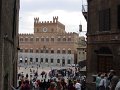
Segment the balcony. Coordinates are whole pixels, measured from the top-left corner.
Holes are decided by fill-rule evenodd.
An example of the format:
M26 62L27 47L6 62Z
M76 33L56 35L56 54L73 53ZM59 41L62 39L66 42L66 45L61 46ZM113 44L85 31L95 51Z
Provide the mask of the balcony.
M87 17L88 7L87 9L88 5L82 5L82 12L86 20L87 20L88 16Z

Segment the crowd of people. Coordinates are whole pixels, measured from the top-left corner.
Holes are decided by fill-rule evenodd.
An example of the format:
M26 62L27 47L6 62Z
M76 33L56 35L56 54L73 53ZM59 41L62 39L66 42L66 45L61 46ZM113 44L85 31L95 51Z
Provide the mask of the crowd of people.
M30 72L34 72L34 75L28 75L27 73L25 76L23 72L18 74L18 85L17 89L20 90L87 90L85 89L86 87L86 76L80 76L76 70L76 72L69 68L70 69L59 69L61 70L54 69L52 70L48 73L47 73L44 71L40 72L42 73L40 74L37 73L39 72L30 70ZM39 76L40 75L43 77L40 79L38 78ZM49 80L48 78L49 76Z
M18 85L17 90L88 90L86 84L86 77L85 75L81 75L79 71L79 70L76 69L74 70L70 68L66 69L52 69L48 72L43 71L40 73L37 72L37 71L30 69L30 75L26 74L25 76L23 72L18 74ZM120 82L118 76L117 76L115 71L111 69L109 73L98 73L97 77L96 75L95 78L96 90L120 90ZM41 76L41 78L37 78L39 77Z
M110 72L108 73L98 73L97 77L96 78L96 90L120 90L120 82L118 76L117 76L115 71L114 70L110 70Z

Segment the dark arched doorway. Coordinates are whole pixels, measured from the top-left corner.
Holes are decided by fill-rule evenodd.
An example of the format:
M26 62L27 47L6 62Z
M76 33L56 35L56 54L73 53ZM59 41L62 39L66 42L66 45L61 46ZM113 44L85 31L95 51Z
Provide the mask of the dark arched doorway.
M107 47L101 47L97 52L97 62L98 70L96 71L101 72L109 72L110 69L112 69L113 58L111 50Z

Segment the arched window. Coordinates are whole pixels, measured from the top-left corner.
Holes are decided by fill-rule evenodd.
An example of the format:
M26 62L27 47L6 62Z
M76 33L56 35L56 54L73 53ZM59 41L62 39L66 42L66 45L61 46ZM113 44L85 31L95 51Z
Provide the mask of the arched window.
M33 37L31 37L30 39L31 43L33 41Z
M51 50L51 53L54 53L54 50Z
M47 59L46 57L45 62L48 63L48 58Z
M53 63L54 62L52 57L51 59L51 63Z
M28 51L28 49L25 49L25 53L29 52Z
M41 58L40 62L43 62L43 58Z
M68 54L71 54L71 49L69 47L68 52Z
M41 42L44 42L44 37L42 37L41 40Z
M68 41L71 41L71 37L68 37Z
M39 51L40 50L36 49L36 53L39 53Z
M60 35L57 39L57 41L61 41Z
M60 63L60 59L57 59L57 63Z
M63 38L63 41L66 41L66 38Z
M22 57L18 58L21 60L18 62L22 63L23 62L23 58Z
M33 58L30 58L30 62L33 62Z
M33 49L31 47L30 52L31 53L33 53Z
M28 58L26 56L25 58L25 63L27 63L28 62Z
M39 42L39 37L37 37L36 40L36 42Z
M52 36L51 41L54 42L54 38Z
M49 53L49 50L47 49L46 48L45 53Z
M25 37L25 41L28 41L28 37Z
M47 36L46 41L47 42L49 42L49 38Z
M52 47L51 49L51 53L54 53L54 51Z
M58 55L60 52L60 50L57 50Z
M38 62L38 58L36 58L36 62Z
M66 50L64 48L62 51L62 54L65 54L66 52Z
M57 51L58 54L61 53L60 50L60 48L58 48Z
M43 53L44 53L43 50L42 48L40 52Z
M21 43L23 40L23 38L20 38Z
M69 58L67 63L70 64L70 60Z

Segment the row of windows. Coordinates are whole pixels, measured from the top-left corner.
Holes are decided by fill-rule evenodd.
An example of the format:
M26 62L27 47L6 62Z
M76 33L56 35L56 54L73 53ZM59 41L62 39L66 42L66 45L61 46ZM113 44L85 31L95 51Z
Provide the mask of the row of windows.
M111 10L109 7L108 9L100 10L99 13L99 31L110 31L111 27ZM118 5L117 8L117 24L119 30L120 28L120 5Z
M42 42L46 41L47 42L51 41L52 42L56 41L55 40L54 38L43 38L39 39L41 38L36 38L35 41L37 42L41 41ZM61 37L57 38L57 41L71 41L71 38L59 38ZM33 41L35 39L31 38L30 39L28 38L22 38L18 39L22 42L25 41Z
M23 49L25 50L21 49L20 48L20 52L22 52L29 53L27 52L31 53L35 52L36 53L54 53L56 52L53 50L40 50L36 49L35 51L32 49ZM57 50L56 53L57 53L61 54L60 53L64 54L69 53L67 54L71 54L71 50L66 50L68 51L64 50Z
M54 63L54 59L52 57L50 60L50 63ZM40 60L40 63L43 63L44 61L42 57ZM68 59L67 62L69 65L71 63L70 59ZM23 63L23 58L20 58L20 63ZM28 58L25 58L25 63L28 63ZM39 62L39 59L37 58L36 57L35 62ZM46 58L45 61L45 63L48 63L48 58ZM65 59L62 59L62 63L65 64ZM30 58L30 62L33 62L33 58ZM57 63L60 63L60 59L57 59Z

